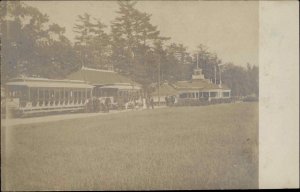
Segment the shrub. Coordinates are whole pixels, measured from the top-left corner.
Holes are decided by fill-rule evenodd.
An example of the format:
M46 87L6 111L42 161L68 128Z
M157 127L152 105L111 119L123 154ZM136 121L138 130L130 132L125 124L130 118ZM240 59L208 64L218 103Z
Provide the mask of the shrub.
M258 97L254 96L246 96L243 100L243 102L257 102L258 101Z

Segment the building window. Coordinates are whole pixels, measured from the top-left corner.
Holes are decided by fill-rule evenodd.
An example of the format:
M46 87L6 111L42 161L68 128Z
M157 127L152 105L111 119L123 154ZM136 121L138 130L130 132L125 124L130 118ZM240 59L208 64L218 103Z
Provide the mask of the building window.
M34 108L37 104L38 96L38 89L36 88L30 88L30 99L32 103L32 105Z
M229 92L223 92L223 97L229 97Z
M199 97L200 99L203 95L202 92L199 92Z
M43 88L39 88L38 93L39 99L38 97L39 102L39 106L42 106L44 101L44 96L45 98L44 93L44 89Z
M179 96L179 98L187 98L187 93L181 93Z
M55 100L57 100L58 102L59 98L59 90L57 89L54 90Z
M73 94L74 92L74 103L77 104L78 97L78 93L77 90L74 90Z
M38 92L39 90L39 100L43 100L44 98L44 90L41 88L39 88Z
M63 88L61 88L59 89L60 93L59 96L60 94L60 100L63 100L64 98L64 92Z
M203 92L203 97L206 97L204 98L209 97L209 92Z
M52 101L54 98L54 90L52 89L49 90L50 98Z
M217 92L211 92L210 95L210 97L216 97L217 96Z

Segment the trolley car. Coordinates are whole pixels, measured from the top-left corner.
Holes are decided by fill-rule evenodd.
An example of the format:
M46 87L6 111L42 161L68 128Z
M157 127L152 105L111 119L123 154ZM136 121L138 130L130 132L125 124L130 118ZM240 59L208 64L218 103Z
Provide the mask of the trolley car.
M6 83L6 110L11 112L16 115L50 112L74 111L83 110L86 108L87 101L92 97L93 86L86 83L82 81L72 80L55 80L43 78L16 78Z
M98 98L102 99L104 98L108 98L111 100L111 104L113 104L112 108L114 108L125 109L134 107L134 102L140 103L141 102L142 90L140 86L138 85L133 85L129 83L114 83L116 84L96 85L95 84L93 95Z

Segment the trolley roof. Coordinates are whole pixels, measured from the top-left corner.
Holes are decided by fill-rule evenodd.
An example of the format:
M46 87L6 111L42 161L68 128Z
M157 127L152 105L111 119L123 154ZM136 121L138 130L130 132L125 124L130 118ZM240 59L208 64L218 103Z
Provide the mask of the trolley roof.
M101 88L113 88L123 90L140 90L141 88L140 86L136 86L128 84L117 84L115 85L108 85L100 87Z
M94 86L88 84L83 81L73 80L58 80L43 78L14 78L16 79L12 79L10 82L6 83L6 85L11 86L18 86L37 87L56 88L93 88Z

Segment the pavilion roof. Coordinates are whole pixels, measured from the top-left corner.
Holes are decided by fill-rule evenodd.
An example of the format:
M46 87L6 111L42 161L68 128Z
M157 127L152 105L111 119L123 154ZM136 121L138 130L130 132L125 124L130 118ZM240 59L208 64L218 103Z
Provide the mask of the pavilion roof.
M174 87L167 83L163 83L165 84L160 85L159 94L162 96L167 96L176 95L178 92ZM158 95L158 90L156 87L156 90L151 94L154 95Z
M116 72L107 70L103 70L87 68L81 68L81 69L67 76L67 79L82 80L90 83L96 85L101 85L119 83L124 83L137 84L128 77L127 77Z
M190 81L179 81L171 85L176 89L179 90L202 90L219 89L228 89L228 87L226 85L222 84L222 87L216 84L208 82L207 80L194 80Z

